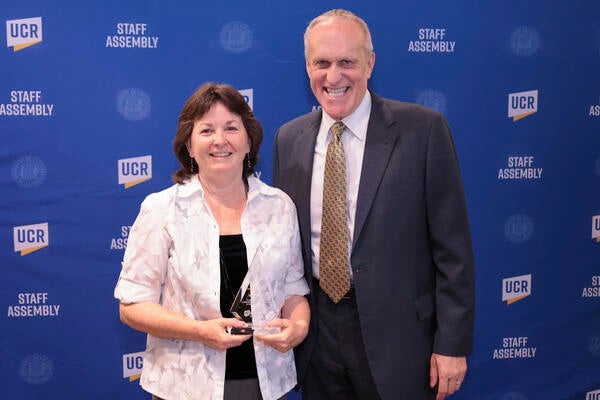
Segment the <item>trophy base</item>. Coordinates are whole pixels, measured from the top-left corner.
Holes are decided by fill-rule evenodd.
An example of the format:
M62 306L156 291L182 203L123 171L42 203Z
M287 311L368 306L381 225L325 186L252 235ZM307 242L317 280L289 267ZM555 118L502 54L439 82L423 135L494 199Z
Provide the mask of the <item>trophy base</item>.
M277 334L281 331L279 327L255 326L249 325L244 327L227 327L227 333L234 335L254 335L252 334L263 335Z
M227 327L227 332L232 335L252 335L254 331L252 327Z

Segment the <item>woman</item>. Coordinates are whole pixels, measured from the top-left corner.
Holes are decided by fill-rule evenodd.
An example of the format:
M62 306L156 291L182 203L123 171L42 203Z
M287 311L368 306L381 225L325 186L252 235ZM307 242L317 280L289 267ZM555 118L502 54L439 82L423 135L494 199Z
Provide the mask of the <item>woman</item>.
M309 291L304 279L296 211L292 202L284 193L261 182L253 175L263 134L262 127L239 92L230 86L207 83L200 87L187 101L180 114L173 148L181 166L174 176L175 185L163 191L149 195L144 201L130 233L122 271L115 289L115 296L120 302L120 319L132 328L149 333L140 384L157 399L281 399L297 383L292 348L302 342L307 333L310 312L304 295ZM230 317L229 308L249 266L268 284L280 315L268 324L280 328L280 333L254 336L228 334L228 327L243 327L244 323ZM262 291L252 291L252 311L263 308Z

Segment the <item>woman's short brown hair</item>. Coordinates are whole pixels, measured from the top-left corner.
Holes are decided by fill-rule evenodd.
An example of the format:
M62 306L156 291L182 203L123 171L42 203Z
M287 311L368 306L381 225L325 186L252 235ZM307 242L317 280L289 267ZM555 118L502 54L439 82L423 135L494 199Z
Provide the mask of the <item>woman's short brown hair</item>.
M263 132L261 124L256 118L243 96L231 85L208 82L199 87L188 99L180 112L176 134L173 145L174 152L181 166L173 175L173 180L180 184L198 171L198 165L191 157L187 147L195 122L209 111L211 107L217 103L221 103L230 111L240 116L250 141L250 150L244 161L242 176L243 180L247 183L247 177L254 172L254 167L258 161L258 154L263 137Z

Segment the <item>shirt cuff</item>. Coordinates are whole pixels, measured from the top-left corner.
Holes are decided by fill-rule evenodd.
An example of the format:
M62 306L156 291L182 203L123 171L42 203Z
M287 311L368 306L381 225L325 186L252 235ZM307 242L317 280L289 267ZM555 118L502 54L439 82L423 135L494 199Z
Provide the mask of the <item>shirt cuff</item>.
M123 303L136 303L146 301L158 303L160 298L160 288L156 288L151 286L145 286L122 277L120 277L114 292L114 297Z

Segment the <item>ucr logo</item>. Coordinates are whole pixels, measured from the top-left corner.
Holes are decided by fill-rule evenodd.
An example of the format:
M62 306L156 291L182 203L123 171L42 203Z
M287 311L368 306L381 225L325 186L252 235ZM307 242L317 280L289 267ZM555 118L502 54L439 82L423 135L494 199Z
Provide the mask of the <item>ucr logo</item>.
M526 275L508 278L502 280L502 301L506 301L509 305L524 298L531 295L531 274Z
M124 159L118 160L118 183L123 184L126 189L135 185L139 184L152 178L152 156L146 156Z
M143 364L143 356L144 352L136 352L138 353L123 354L123 378L129 378L130 382L140 378L142 370Z
M252 111L253 109L253 89L251 88L249 89L245 89L239 90L239 93L242 95Z
M592 217L592 239L594 239L598 242L600 242L600 215L597 215Z
M49 245L48 227L48 223L30 225L13 227L14 245L14 252L20 251L22 256L26 255Z
M42 41L42 17L35 17L26 19L10 20L6 21L7 39L7 47L12 47L15 52L38 43Z
M531 91L508 94L508 118L512 117L514 122L526 117L538 111L538 90L533 90Z

